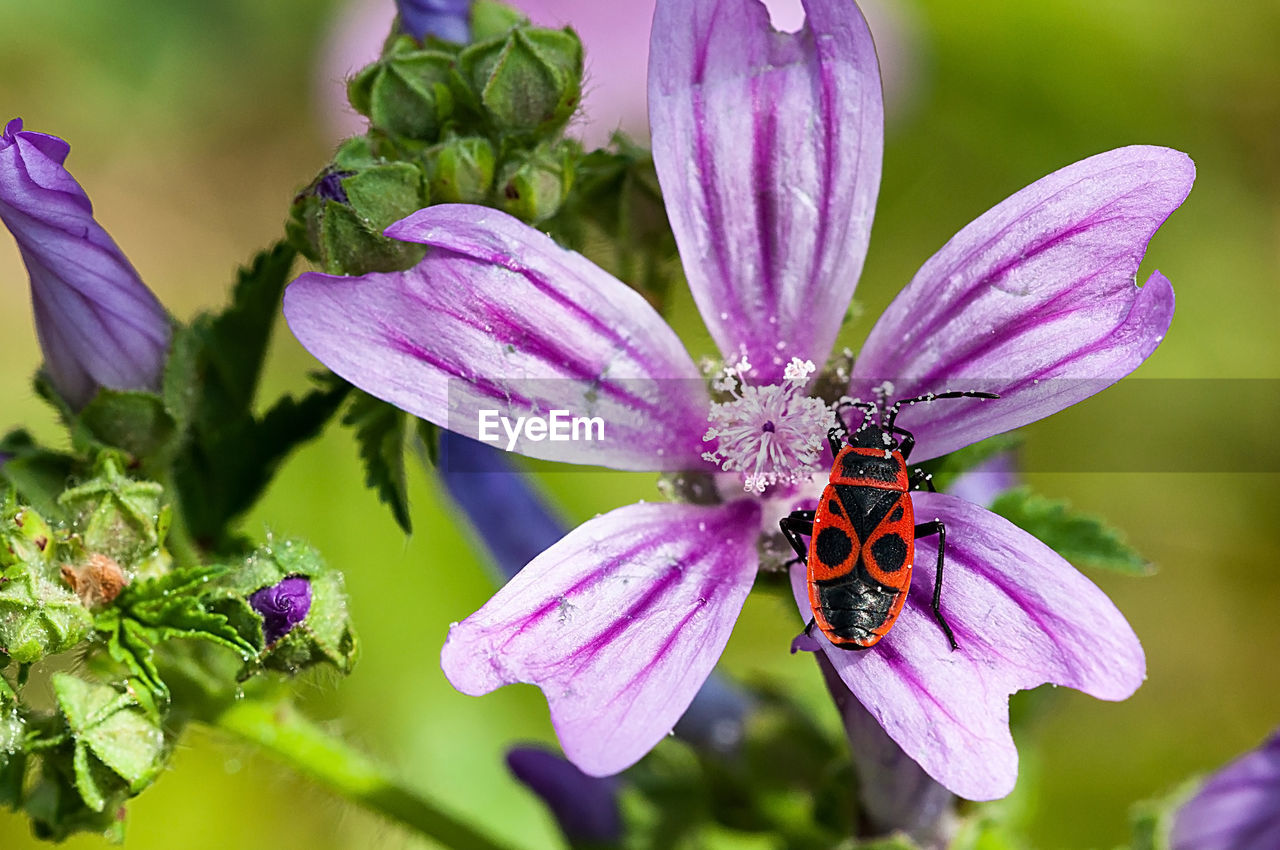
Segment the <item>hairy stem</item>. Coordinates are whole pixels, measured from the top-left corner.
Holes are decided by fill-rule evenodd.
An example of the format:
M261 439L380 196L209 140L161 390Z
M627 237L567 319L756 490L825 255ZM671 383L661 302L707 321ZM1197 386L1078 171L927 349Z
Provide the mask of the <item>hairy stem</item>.
M371 759L318 727L286 702L267 703L246 698L230 704L212 720L214 726L257 745L298 771L325 785L343 797L399 823L446 846L460 850L503 850L507 848L439 809Z

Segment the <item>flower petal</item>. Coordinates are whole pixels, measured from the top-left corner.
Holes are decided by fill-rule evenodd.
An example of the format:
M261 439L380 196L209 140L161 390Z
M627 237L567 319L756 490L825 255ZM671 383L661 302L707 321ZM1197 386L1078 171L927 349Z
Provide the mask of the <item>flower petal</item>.
M865 257L879 184L883 143L883 109L878 67L870 34L857 7L846 0L805 0L806 27L794 35L774 32L765 6L755 0L666 0L658 4L651 38L649 91L654 160L692 293L713 338L728 359L748 353L757 383L779 382L790 358L825 362L853 293Z
M1146 677L1142 646L1124 618L1102 591L1039 540L987 510L946 494L914 494L917 520L942 519L948 531L941 608L960 648L952 651L930 608L937 548L935 536L916 542L915 571L908 600L892 631L869 651L845 651L818 637L842 680L900 747L937 781L965 799L986 800L1007 796L1017 780L1017 753L1008 726L1008 694L1047 682L1075 688L1101 699L1122 700L1132 694ZM803 571L794 570L791 577L797 602L806 621L811 617Z
M891 379L896 399L949 390L979 389L1001 394L999 401L958 400L917 406L899 421L918 438L916 460L931 458L1051 414L1096 393L1135 369L1159 345L1172 319L1173 293L1169 282L1156 271L1141 289L1134 277L1153 233L1190 192L1195 168L1187 155L1166 148L1137 146L1106 152L1066 167L1019 191L964 228L923 266L875 325L854 367L850 395L870 400L873 386Z
M66 142L54 136L23 130L20 119L13 119L0 134L0 220L13 233L30 276L33 309L47 372L58 391L75 409L85 406L101 386L123 390L157 390L164 366L171 334L169 317L117 245L96 220L86 193L63 165L71 149Z
M1280 732L1276 732L1260 747L1237 759L1212 776L1175 815L1169 845L1172 850L1272 850L1280 846Z
M388 228L386 235L435 247L416 267L403 272L341 277L312 273L302 275L287 288L283 307L291 329L305 347L330 369L368 392L449 430L480 438L479 411L492 410L511 419L561 410L574 417L600 417L604 439L560 440L522 436L511 445L502 425L490 418L489 441L533 457L640 470L700 468L709 405L704 382L676 335L640 295L574 252L560 248L549 237L496 210L464 205L442 205L426 208Z
M551 811L567 841L573 846L611 846L620 843L624 829L618 803L619 781L614 777L605 778L588 776L558 754L542 748L526 746L513 748L507 752L507 765L513 775L539 796Z
M534 560L475 614L452 627L442 653L442 666L449 681L461 692L476 696L517 681L537 684L547 697L552 721L567 757L589 775L609 775L630 766L672 730L719 658L753 582L757 566L755 539L760 507L747 499L725 505L641 504L624 507L586 522Z

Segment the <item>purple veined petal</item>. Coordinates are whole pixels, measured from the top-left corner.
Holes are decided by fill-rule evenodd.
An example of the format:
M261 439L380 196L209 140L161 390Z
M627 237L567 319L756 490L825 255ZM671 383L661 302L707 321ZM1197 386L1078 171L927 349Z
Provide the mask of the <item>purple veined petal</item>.
M1260 747L1240 757L1210 777L1194 796L1178 810L1174 817L1169 846L1171 850L1272 850L1280 846L1280 732L1276 732Z
M1174 297L1168 280L1156 271L1140 289L1134 278L1153 233L1190 193L1195 167L1186 154L1160 147L1134 146L1103 153L1068 166L1019 191L964 228L922 267L874 326L854 367L850 395L870 400L873 386L891 379L896 399L949 390L984 390L1001 394L997 401L951 400L909 408L898 421L917 436L916 461L931 458L1057 412L1111 385L1137 367L1163 339L1172 319Z
M548 700L552 722L567 757L586 773L601 777L629 767L671 731L719 659L755 577L759 507L754 501L742 500L724 505L640 504L620 508L583 524L534 560L475 614L452 627L442 653L442 670L456 689L477 696L512 682L538 684Z
M320 362L361 388L441 427L479 439L484 414L489 441L536 458L650 471L701 468L709 402L704 381L676 335L640 295L578 254L557 246L551 238L498 211L477 206L441 205L423 209L386 230L389 237L433 246L423 261L409 271L349 277L305 273L287 287L284 313L296 337ZM508 417L513 430L518 417L548 416L556 410L572 417L599 418L603 426L590 431L594 439L560 440L524 436L512 443L497 416Z
M63 165L70 149L66 142L53 136L23 130L20 119L9 121L0 137L0 218L14 236L30 276L33 308L47 372L60 394L75 408L83 407L100 387L127 390L157 390L166 357L171 331L168 315L112 239L93 217L92 207L84 191Z
M892 630L874 647L863 652L839 649L813 630L843 682L892 738L926 772L957 795L974 800L995 800L1011 792L1017 779L1017 752L1008 727L1008 695L1046 682L1074 688L1101 699L1122 701L1133 693L1145 678L1145 659L1140 643L1121 613L1098 587L1036 538L989 511L947 494L913 493L917 521L943 520L948 532L941 607L960 648L952 651L930 608L937 552L936 536L917 540L913 580L907 603ZM802 569L792 571L793 590L806 623L812 617Z
M650 52L649 98L654 160L694 300L720 350L732 360L745 350L754 368L754 383L778 382L792 357L824 363L851 298L865 258L879 185L883 143L883 108L878 67L870 34L856 5L848 0L805 0L806 26L794 35L773 31L766 8L756 0L662 0L656 9Z

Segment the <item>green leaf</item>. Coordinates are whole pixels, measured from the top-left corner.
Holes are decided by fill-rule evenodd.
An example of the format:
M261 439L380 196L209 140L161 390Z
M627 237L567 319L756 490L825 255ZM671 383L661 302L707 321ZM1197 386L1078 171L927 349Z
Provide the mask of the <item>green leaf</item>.
M360 457L364 465L366 485L376 490L379 497L390 508L395 519L406 534L411 533L412 527L408 501L406 470L404 460L405 444L411 415L362 391L357 390L342 422L355 430Z
M88 636L93 621L76 596L27 565L16 565L7 569L0 581L0 650L7 652L11 660L21 663L31 663L49 655L70 649Z
M992 506L992 510L1038 538L1076 566L1084 565L1111 570L1131 575L1152 575L1154 567L1128 545L1122 534L1100 518L1074 510L1068 502L1046 498L1024 486L1000 495Z

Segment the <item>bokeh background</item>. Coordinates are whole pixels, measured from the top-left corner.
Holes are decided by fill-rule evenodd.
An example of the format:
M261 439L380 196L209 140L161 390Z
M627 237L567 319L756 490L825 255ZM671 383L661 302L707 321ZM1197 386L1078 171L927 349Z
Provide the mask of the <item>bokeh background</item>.
M1039 848L1111 847L1125 840L1128 807L1257 744L1280 720L1280 568L1276 379L1280 376L1280 5L1272 0L1222 4L1136 0L1102 3L903 0L869 9L891 89L883 187L850 341L856 343L899 287L957 229L1019 187L1082 157L1131 142L1168 145L1191 153L1200 173L1193 194L1154 239L1141 278L1158 266L1176 286L1178 310L1168 339L1138 374L1159 391L1107 394L1026 430L1028 479L1042 491L1109 518L1160 570L1150 579L1091 574L1128 616L1146 646L1150 678L1134 698L1114 705L1063 690L1021 733L1029 831ZM76 3L0 0L0 121L16 116L72 142L71 169L92 197L99 218L177 318L221 305L236 265L280 236L290 198L323 166L345 124L332 93L391 16L391 0L312 0ZM245 528L307 538L346 574L364 655L352 677L304 679L298 686L308 711L400 770L409 781L520 848L558 846L550 816L504 771L503 752L514 741L553 740L539 692L520 685L477 700L454 693L437 667L447 624L471 613L491 592L493 583L430 473L413 471L414 535L407 541L362 482L354 445L335 429L294 457ZM337 799L242 745L198 731L184 738L169 773L131 806L128 843L131 848L417 847L425 844ZM21 425L53 440L56 423L28 386L40 359L31 320L25 272L11 239L0 238L0 430ZM783 680L834 727L837 721L812 662L785 652L798 620L776 596L751 599L723 659L729 675ZM643 30L600 14L614 3L580 0L595 22L587 34L589 83L609 109L605 130L624 119L643 134L642 50L592 46L610 37L643 42ZM541 478L571 523L639 498L653 498L652 476L559 471ZM281 327L266 390L300 389L314 364ZM1141 470L1071 472L1071 460L1118 442L1143 449ZM35 847L24 819L0 813L0 847ZM710 350L687 299L675 308L693 345ZM573 21L572 0L561 0L548 19ZM83 836L68 846L96 847L101 840Z

